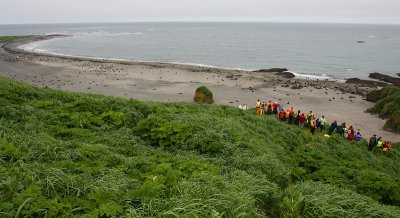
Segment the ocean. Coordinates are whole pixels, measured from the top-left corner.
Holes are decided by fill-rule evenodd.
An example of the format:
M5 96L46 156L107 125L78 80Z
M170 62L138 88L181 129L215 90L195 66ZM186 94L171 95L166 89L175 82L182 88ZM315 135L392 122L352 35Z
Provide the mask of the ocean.
M202 23L198 22L152 23L138 23L80 24L0 25L0 35L59 34L68 34L72 37L61 38L24 45L24 49L50 53L89 57L192 64L226 68L251 70L276 67L283 67L301 77L346 79L354 77L367 78L369 73L378 72L390 75L395 75L400 72L400 25L335 24L279 23L224 23L212 22Z

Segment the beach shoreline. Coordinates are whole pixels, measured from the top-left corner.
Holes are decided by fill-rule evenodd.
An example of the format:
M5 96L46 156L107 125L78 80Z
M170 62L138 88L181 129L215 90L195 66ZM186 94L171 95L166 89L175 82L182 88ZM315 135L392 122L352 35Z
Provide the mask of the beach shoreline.
M365 113L366 109L374 105L364 100L365 94L376 88L358 84L339 83L332 81L320 81L297 79L290 79L275 75L275 73L264 73L241 70L182 64L117 60L69 56L40 53L24 50L17 47L35 40L44 40L59 37L67 37L64 35L51 35L47 36L39 36L4 44L0 52L0 75L39 86L71 91L85 92L145 100L167 102L175 102L179 101L192 102L196 88L204 85L213 91L216 103L237 106L242 103L252 107L257 99L277 101L285 107L292 107L305 113L311 110L319 117L324 114L329 122L336 120L340 123L345 122L360 130L365 138L369 138L373 134L377 134L388 140L400 141L400 135L383 130L384 121L377 116Z

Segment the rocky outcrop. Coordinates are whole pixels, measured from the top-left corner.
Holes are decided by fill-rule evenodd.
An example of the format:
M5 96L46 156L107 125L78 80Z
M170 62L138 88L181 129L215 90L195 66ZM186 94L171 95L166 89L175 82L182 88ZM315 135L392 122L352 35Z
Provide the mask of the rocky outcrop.
M395 87L387 87L380 90L374 90L368 93L366 97L366 99L367 101L376 102L389 96L394 94L398 92L400 92L400 89Z
M385 87L389 84L383 82L379 82L370 80L364 80L357 78L351 78L346 80L346 83L354 84L358 84L364 86L371 87L375 87L379 86L381 87Z
M271 68L269 69L263 69L252 71L253 72L268 73L277 73L275 72L281 73L288 70L289 69L283 68Z
M366 111L377 114L384 119L388 119L385 124L383 128L387 130L391 130L395 132L400 133L400 88L394 87L386 87L382 89L370 92L367 96L367 100L376 102L374 106Z
M203 86L197 88L195 94L194 99L193 99L195 103L203 103L210 104L214 103L213 94L207 87Z
M287 72L279 72L274 75L282 76L284 78L290 79L295 77L295 75L293 73L289 72L285 71Z
M389 83L391 83L396 86L400 86L400 78L398 78L394 77L379 73L376 72L374 73L369 74L369 76L370 78L379 80Z

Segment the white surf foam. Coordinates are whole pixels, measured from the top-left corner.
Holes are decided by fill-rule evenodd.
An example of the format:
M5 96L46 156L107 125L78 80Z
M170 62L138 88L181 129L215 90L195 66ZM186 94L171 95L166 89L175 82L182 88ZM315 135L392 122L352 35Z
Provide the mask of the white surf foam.
M347 80L342 79L338 79L328 75L324 74L307 74L290 71L286 71L292 73L295 75L295 78L307 80L311 80L318 81L316 80L323 81L333 81L341 83L343 83Z

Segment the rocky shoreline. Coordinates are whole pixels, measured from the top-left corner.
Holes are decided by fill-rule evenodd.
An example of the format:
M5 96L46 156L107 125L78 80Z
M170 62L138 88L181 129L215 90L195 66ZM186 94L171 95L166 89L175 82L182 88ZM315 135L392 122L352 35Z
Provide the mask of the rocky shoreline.
M190 70L194 72L225 73L230 74L226 76L227 79L236 80L243 74L256 73L263 75L262 77L268 77L279 83L283 83L283 87L290 87L293 89L301 89L308 86L316 88L323 87L333 88L341 92L365 96L370 91L377 88L386 86L394 82L395 86L400 83L400 79L381 74L377 75L373 74L370 75L371 78L381 80L382 82L371 80L364 80L356 78L347 79L345 83L338 83L334 81L314 80L307 80L298 78L286 68L278 68L262 69L253 71L239 70L235 70L222 68L170 63L154 62L146 62L127 60L115 60L95 58L50 54L24 50L19 48L21 45L38 41L47 40L63 37L69 37L69 35L57 35L35 36L28 38L7 43L2 46L5 51L14 55L13 57L8 57L9 61L17 61L16 57L23 60L33 60L38 58L47 61L56 58L74 61L87 61L97 63L131 65L143 65L151 67L170 67L178 69ZM249 90L256 90L261 87L265 87L265 85L251 86L250 85Z
M395 86L400 86L400 78L398 78L394 77L379 73L376 72L374 73L369 74L369 76L370 78L382 81L393 84Z
M374 115L363 112L374 104L364 100L367 93L380 87L381 83L350 83L321 80L306 80L297 78L285 68L266 69L255 72L250 71L178 64L113 60L78 57L62 56L24 51L17 46L30 42L28 39L6 44L0 48L0 75L12 79L26 82L41 87L80 92L108 95L152 101L171 102L183 101L192 103L195 90L201 86L205 86L213 92L215 103L236 106L245 104L252 107L256 99L277 101L285 107L291 107L305 112L311 110L318 116L323 115L331 122L335 120L351 124L356 128L362 128L362 132L366 135L377 134L396 141L400 141L400 137L387 132L382 129L385 121ZM43 40L50 36L33 39L36 40Z

